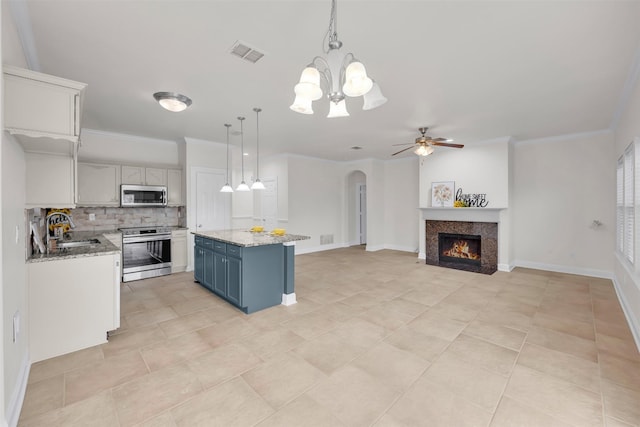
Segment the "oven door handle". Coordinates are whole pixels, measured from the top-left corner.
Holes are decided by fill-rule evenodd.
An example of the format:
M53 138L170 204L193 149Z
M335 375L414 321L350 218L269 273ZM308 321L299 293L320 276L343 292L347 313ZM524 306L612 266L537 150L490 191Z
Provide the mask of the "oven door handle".
M166 240L170 240L171 236L170 234L159 234L161 235L156 235L150 236L152 235L138 236L131 236L123 237L123 244L130 243L140 243L154 241Z

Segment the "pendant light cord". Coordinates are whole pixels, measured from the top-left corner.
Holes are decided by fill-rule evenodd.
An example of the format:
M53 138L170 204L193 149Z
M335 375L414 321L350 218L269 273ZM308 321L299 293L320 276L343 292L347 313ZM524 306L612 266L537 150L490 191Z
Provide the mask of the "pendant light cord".
M245 117L238 117L239 122L240 120L241 130L241 159L242 179L242 183L246 182L245 181L244 176L244 153L243 142L244 138L243 127L243 122L245 119Z
M329 25L322 42L322 49L326 55L330 49L326 48L329 46L329 42L338 41L337 28L337 7L336 0L332 0L331 8Z
M256 107L252 110L256 112L256 178L259 179L259 157L260 159L259 152L259 114L262 110L260 108Z
M225 125L227 134L226 135L226 146L227 144L226 151L226 156L227 180L226 178L227 184L230 182L229 159L229 129L231 126L231 124L223 124Z

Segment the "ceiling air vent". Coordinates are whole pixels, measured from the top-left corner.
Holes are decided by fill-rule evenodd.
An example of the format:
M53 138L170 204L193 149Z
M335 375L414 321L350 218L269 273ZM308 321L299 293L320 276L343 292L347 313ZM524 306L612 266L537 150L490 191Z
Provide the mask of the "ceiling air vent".
M247 45L246 43L240 41L236 41L232 47L229 52L233 55L252 63L255 63L263 57L264 53L259 51L256 49Z

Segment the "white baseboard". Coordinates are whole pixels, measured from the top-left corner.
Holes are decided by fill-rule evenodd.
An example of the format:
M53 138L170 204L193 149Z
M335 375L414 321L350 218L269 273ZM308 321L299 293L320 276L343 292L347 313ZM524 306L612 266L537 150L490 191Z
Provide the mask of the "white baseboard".
M509 264L499 263L497 266L498 271L506 272L510 272L515 268L514 266Z
M394 250L399 251L406 252L417 253L417 249L414 247L390 244L384 244L384 249Z
M580 275L599 278L614 279L613 273L609 271L569 266L541 263L519 260L513 262L511 269L515 267L529 268L534 269L570 274Z
M426 259L426 254L423 252L418 252L418 259Z
M20 367L19 375L7 406L5 415L7 427L13 427L17 426L26 391L30 367L29 356L29 352L26 351Z
M347 247L349 246L345 244L337 244L335 243L333 244L324 245L312 247L302 248L300 246L296 246L295 253L297 255L319 252Z
M282 300L281 304L287 306L289 306L297 303L296 295L295 293L291 293L289 294L282 294Z
M639 352L640 350L640 320L635 317L633 312L630 307L630 304L624 295L621 289L617 278L613 278L614 287L619 301L624 313L636 344Z
M367 244L366 247L366 251L371 252L373 252L385 249L385 245L373 245Z

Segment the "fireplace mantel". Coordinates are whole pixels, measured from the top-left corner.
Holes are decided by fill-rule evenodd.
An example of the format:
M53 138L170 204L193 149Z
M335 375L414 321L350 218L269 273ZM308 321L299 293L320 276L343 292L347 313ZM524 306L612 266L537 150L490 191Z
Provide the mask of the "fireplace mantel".
M508 208L475 208L471 207L467 208L454 208L432 207L422 207L424 208L419 208L422 213L422 220L438 220L484 222L500 222L502 212Z

